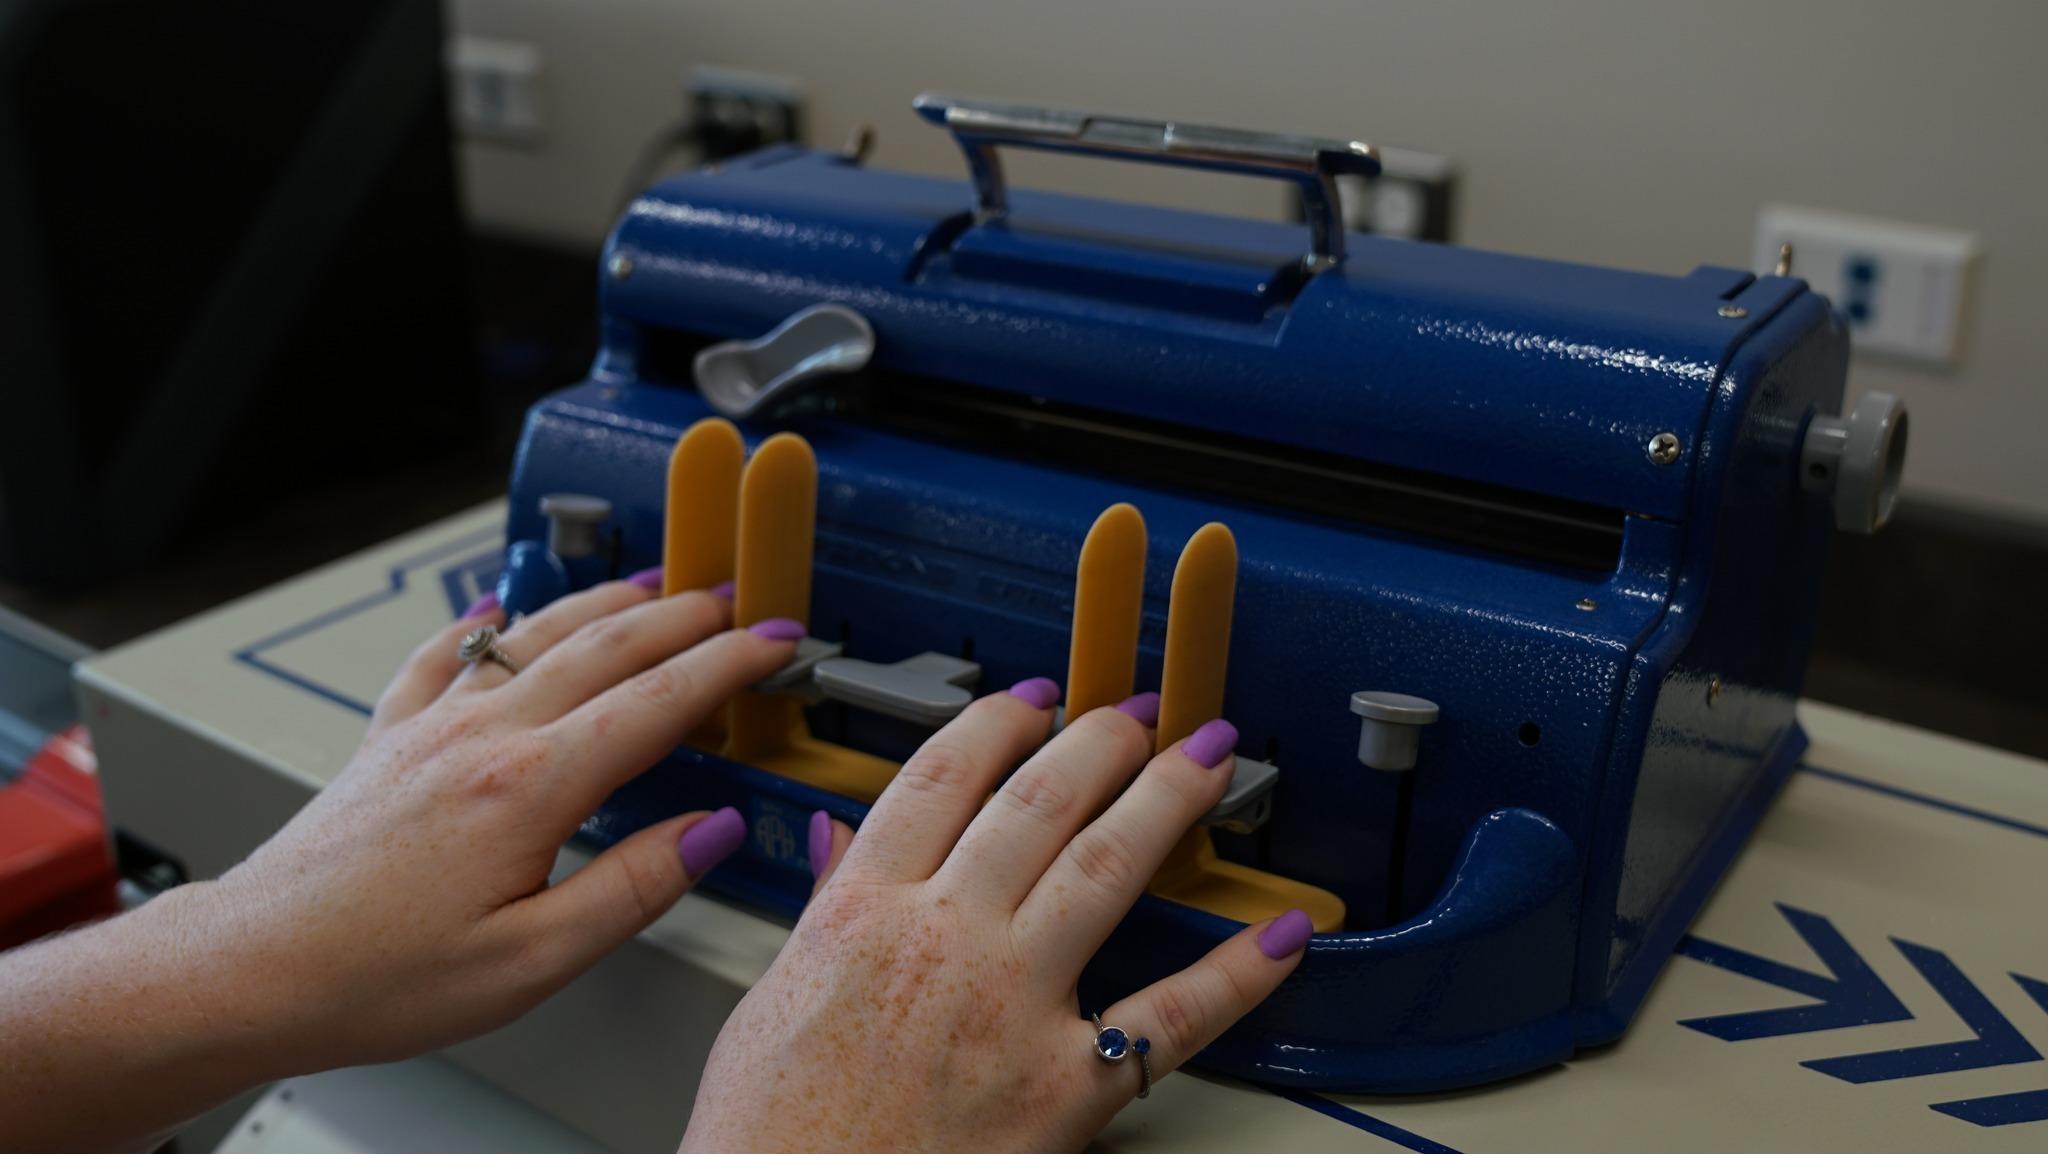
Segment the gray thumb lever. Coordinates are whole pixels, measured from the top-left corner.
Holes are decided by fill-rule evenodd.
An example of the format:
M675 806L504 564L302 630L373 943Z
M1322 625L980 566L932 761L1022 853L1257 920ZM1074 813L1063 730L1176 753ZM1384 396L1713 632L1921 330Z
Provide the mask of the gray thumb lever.
M720 414L734 418L747 418L778 398L801 390L805 385L833 375L856 371L866 366L876 347L874 330L862 315L845 305L818 304L796 312L764 336L751 341L727 341L702 350L695 358L693 372L696 384L707 402Z
M980 664L936 652L926 652L889 665L842 657L820 661L812 677L817 688L825 697L922 725L938 727L953 719L972 701L971 687L980 679Z

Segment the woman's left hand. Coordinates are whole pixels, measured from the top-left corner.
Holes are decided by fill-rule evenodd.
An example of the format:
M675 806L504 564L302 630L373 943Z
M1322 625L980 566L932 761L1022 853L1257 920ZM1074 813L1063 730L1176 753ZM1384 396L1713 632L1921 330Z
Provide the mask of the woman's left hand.
M455 654L463 632L501 620L495 609L457 623L422 645L378 702L368 736L347 769L272 840L213 885L218 925L256 974L272 974L286 997L276 1008L308 1067L354 1064L425 1052L511 1021L649 924L742 841L745 827L737 811L687 814L643 829L552 888L547 882L559 848L606 796L677 746L731 696L787 662L803 629L789 620L730 630L731 605L710 591L655 598L644 584L620 580L563 598L505 631L499 646L524 668L516 675L488 660L466 668Z
M493 601L426 641L399 672L377 705L367 736L344 771L265 845L221 878L174 888L127 915L0 956L0 1129L11 1152L144 1150L177 1123L254 1085L298 1073L420 1054L510 1022L651 922L742 842L745 825L736 811L686 814L640 831L552 887L548 881L559 847L608 794L683 742L724 700L788 662L803 628L785 619L729 630L730 604L711 591L655 598L656 574L644 574L565 597L506 630L499 646L522 670L486 662L467 668L456 654L464 632L504 622Z

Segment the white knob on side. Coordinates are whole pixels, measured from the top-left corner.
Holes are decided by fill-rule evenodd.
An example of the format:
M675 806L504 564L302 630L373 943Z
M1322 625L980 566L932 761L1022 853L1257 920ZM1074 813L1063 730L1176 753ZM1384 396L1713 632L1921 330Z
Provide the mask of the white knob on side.
M1358 691L1351 696L1350 710L1362 718L1358 756L1363 764L1376 770L1402 772L1414 768L1417 759L1420 728L1436 721L1440 710L1436 704L1426 699L1403 694L1379 691Z
M1907 446L1908 415L1902 401L1888 393L1872 392L1864 394L1845 417L1816 416L1811 420L1801 449L1801 484L1806 490L1830 496L1837 528L1847 532L1872 534L1889 520L1895 504Z

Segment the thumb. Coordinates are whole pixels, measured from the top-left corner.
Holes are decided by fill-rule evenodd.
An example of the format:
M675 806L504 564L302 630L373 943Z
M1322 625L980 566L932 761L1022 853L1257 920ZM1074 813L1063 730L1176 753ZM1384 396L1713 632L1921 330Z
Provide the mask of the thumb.
M854 835L854 831L844 823L832 819L826 811L820 809L813 814L810 822L807 851L814 878L813 897L823 888L840 863Z
M580 973L657 919L710 870L739 850L747 835L747 824L738 810L731 808L688 814L648 827L612 846L567 879L525 900L525 913L534 931L560 947L554 959L565 976Z

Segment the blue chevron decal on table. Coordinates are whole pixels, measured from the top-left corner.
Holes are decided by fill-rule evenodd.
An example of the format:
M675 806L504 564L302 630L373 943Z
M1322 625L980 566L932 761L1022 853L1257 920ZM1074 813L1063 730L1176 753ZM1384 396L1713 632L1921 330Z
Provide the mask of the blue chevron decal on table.
M1807 1061L1803 1065L1833 1077L1858 1084L2037 1061L2042 1056L1943 952L1895 938L1891 939L1898 948L1974 1034L1974 1040L1941 1043L1827 1059Z
M1985 1127L2031 1122L2048 1121L2048 1087L2040 1090L1936 1104L1931 1109Z
M1944 1114L1987 1127L2029 1122L2048 1121L2048 1088L2038 1090L1934 1104L1931 1108ZM2048 1011L2048 983L2014 973L2012 977L2044 1011Z
M1812 973L1718 943L1688 935L1676 951L1701 962L1818 999L1806 1005L1683 1020L1679 1024L1729 1042L1907 1020L1914 1017L1826 917L1777 902L1777 908L1828 970L1826 975ZM2040 1061L2041 1054L1942 951L1894 937L1892 942L1972 1033L1969 1039L1801 1062L1803 1066L1851 1083L1862 1084ZM1986 1127L2048 1120L2048 1089L1933 1104L1932 1110ZM2012 977L2043 1011L2048 1011L2048 983L2016 973Z
M1677 952L1702 962L1817 999L1814 1003L1769 1010L1684 1020L1679 1024L1729 1042L1906 1020L1913 1016L1826 917L1777 902L1778 909L1830 973L1825 976L1787 966L1732 947L1689 936L1680 941Z

